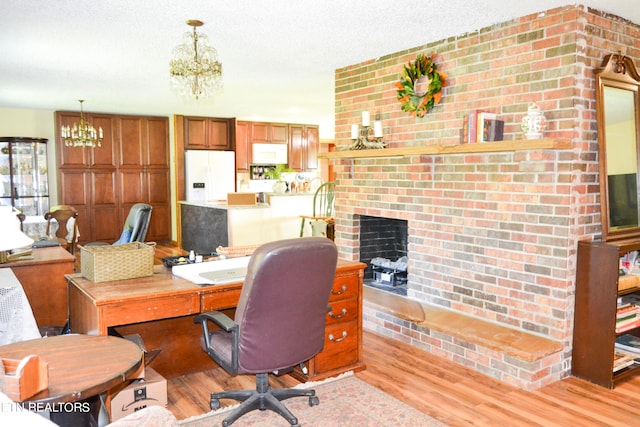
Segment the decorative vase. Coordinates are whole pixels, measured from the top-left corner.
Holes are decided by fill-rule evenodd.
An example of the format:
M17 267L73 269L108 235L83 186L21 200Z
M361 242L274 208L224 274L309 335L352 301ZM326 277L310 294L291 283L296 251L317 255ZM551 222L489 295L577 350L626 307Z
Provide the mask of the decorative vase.
M522 118L521 128L526 139L542 139L544 131L546 127L546 123L545 118L540 109L535 102L529 104L527 115Z
M285 194L287 191L287 183L284 181L280 180L275 183L274 182L273 189L274 193L281 194Z

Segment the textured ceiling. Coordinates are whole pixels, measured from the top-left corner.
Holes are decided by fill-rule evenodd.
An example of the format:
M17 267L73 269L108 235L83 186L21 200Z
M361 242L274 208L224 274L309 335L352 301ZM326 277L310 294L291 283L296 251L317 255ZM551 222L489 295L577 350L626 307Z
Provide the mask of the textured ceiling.
M561 0L512 1L496 0L450 0L445 2L428 0L262 0L102 0L98 1L64 0L3 0L0 16L0 108L26 108L56 110L78 110L78 99L85 99L86 111L162 115L187 114L320 124L322 137L333 137L334 69L478 29L495 23L573 3ZM213 101L186 103L170 90L167 65L173 48L189 28L184 22L189 19L201 19L205 24L202 29L216 48L224 68L224 89ZM638 0L592 0L579 3L640 23Z

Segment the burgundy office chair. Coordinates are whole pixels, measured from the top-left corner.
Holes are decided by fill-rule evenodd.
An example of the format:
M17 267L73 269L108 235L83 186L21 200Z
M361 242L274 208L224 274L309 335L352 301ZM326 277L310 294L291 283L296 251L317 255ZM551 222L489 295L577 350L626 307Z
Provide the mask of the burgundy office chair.
M194 320L203 326L202 348L230 374L256 374L256 390L225 391L211 394L210 407L217 410L220 406L220 399L233 399L243 402L223 422L223 426L229 426L241 416L253 410L272 410L284 417L292 425L297 425L297 418L279 401L297 396L308 396L310 406L320 404L314 390L290 389L271 389L268 380L268 372L284 372L307 361L322 350L324 343L325 321L329 297L335 275L337 259L337 249L332 241L323 237L307 237L271 242L258 247L251 257L233 321L223 313L215 311L198 315ZM223 330L209 331L209 322L214 323Z

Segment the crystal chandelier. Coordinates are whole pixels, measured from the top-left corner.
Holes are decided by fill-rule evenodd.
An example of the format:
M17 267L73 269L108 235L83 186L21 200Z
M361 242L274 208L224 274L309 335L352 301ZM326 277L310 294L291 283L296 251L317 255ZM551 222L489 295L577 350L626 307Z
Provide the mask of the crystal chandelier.
M197 27L203 26L203 22L198 20L188 20L186 25L193 26L193 32L184 33L184 43L173 49L173 58L170 62L170 73L172 85L182 96L199 98L212 96L216 91L222 87L222 64L218 61L217 50L209 45L207 36L196 31Z
M80 104L80 124L74 123L72 128L69 125L61 127L61 135L64 145L68 147L101 147L101 143L103 140L103 130L101 127L96 131L92 124L85 121L83 113L83 104L84 100L79 100Z

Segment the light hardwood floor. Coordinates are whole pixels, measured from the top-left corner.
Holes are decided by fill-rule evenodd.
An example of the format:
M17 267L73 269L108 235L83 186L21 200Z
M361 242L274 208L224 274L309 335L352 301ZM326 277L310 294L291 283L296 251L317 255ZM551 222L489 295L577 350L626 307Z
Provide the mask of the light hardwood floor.
M365 330L363 334L363 359L368 368L355 374L359 378L416 408L422 412L451 426L581 426L640 426L640 376L632 377L612 390L607 389L570 377L533 392L522 391L476 372L402 343ZM180 419L209 412L209 393L225 389L246 389L254 387L254 377L242 375L233 377L219 368L212 370L171 379L168 382L168 408ZM272 387L288 387L299 383L289 375L271 378ZM175 250L159 247L156 252L157 258L177 254ZM223 406L234 402L222 401Z
M361 379L379 388L432 417L452 426L640 426L640 375L610 390L571 377L533 392L522 391L481 374L409 346L365 330L363 344L366 369L355 374ZM222 368L172 379L168 381L169 409L180 419L208 412L209 393L226 389L254 387L254 378L250 376L231 377ZM286 387L296 385L298 381L287 375L271 380L273 387ZM223 405L232 402L222 401Z

